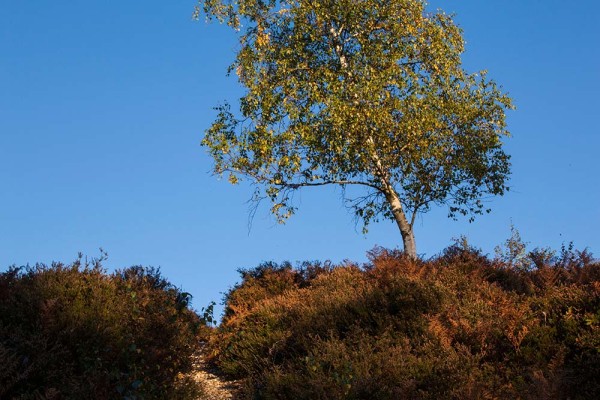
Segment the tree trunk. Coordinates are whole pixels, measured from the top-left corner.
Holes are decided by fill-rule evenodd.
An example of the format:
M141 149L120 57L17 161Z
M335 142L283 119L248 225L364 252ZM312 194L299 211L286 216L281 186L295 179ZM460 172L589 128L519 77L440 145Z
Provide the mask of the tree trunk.
M416 245L414 237L414 235L412 227L411 227L408 232L404 233L406 232L401 231L403 242L404 250L407 255L412 258L415 259L417 258Z
M388 174L381 161L377 153L375 142L372 136L368 135L366 140L368 145L371 149L370 155L375 165L374 175L378 177L381 181L386 198L390 204L392 213L401 233L403 241L404 252L411 258L417 258L415 238L412 225L408 222L398 195L389 181ZM340 32L336 31L335 27L331 26L329 32L334 42L334 50L339 59L341 68L346 74L349 80L352 76L351 72L346 69L348 65L340 39ZM354 96L357 99L356 93Z
M400 231L403 241L404 252L411 258L417 258L416 248L416 244L412 225L408 221L402 207L400 200L394 190L390 186L386 191L386 198L390 205L392 213Z
M393 187L390 183L387 177L387 173L377 153L375 143L372 136L370 134L367 139L368 146L372 148L371 157L375 165L374 175L380 178L386 198L390 204L393 215L401 233L403 241L404 252L413 259L417 258L416 247L414 236L413 227L408 221L404 212L399 198ZM347 77L351 79L352 75L347 69L348 64L345 56L343 53L343 47L339 40L339 34L333 26L330 26L330 33L335 42L334 49L339 59L341 67L346 73ZM356 98L356 94L353 96Z
M416 246L412 224L408 222L400 200L393 186L389 180L388 174L381 161L377 153L375 143L370 135L367 139L367 143L371 150L370 155L374 163L375 168L373 174L379 178L382 186L381 189L385 196L390 206L392 213L400 231L403 241L404 252L413 259L417 258Z

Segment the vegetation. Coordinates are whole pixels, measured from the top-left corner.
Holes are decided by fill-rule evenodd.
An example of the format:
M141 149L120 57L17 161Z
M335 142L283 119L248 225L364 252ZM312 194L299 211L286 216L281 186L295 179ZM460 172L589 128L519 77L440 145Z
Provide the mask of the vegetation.
M487 211L480 198L489 195L502 195L507 189L509 158L502 149L502 138L508 135L505 124L505 110L512 107L510 99L482 72L470 75L460 65L464 42L461 31L449 16L441 12L427 12L423 0L380 1L320 0L311 1L200 0L198 11L229 25L239 32L240 49L229 71L236 73L246 92L240 101L240 113L232 112L228 103L218 108L219 114L202 141L215 160L214 173L228 175L232 184L245 177L257 186L253 200L271 199L273 212L281 223L295 212L291 193L305 186L341 185L347 203L364 226L379 218L390 219L398 225L406 253L413 258L417 255L413 227L416 216L434 205L448 205L451 218L459 214L472 216Z
M159 271L151 268L133 267L109 274L101 267L101 258L87 264L81 258L69 265L56 264L22 268L11 268L0 275L0 399L197 399L199 387L184 374L191 370L192 355L198 351L199 338L208 333L203 321L188 307L190 296L174 287L160 275Z
M396 251L376 249L370 253L370 263L361 266L350 263L339 265L307 263L296 269L287 264L263 264L253 269L240 271L243 280L226 294L224 320L211 340L211 360L228 376L243 379L246 399L595 399L600 398L600 266L587 251L579 252L564 247L558 256L547 250L535 250L524 255L514 235L493 260L464 242L456 244L429 261L416 260Z
M133 267L108 274L98 260L10 269L0 274L0 399L200 399L203 389L191 378L192 362L200 351L225 377L241 380L240 399L567 399L600 399L600 264L586 251L575 251L572 245L564 246L558 254L545 248L528 251L514 228L512 237L497 249L493 259L470 247L464 238L430 260L415 259L402 252L377 248L371 251L366 265L307 262L295 268L290 264L264 263L253 269L240 270L242 280L225 294L225 310L221 324L212 330L212 303L200 318L189 306L190 295L175 288L153 268Z

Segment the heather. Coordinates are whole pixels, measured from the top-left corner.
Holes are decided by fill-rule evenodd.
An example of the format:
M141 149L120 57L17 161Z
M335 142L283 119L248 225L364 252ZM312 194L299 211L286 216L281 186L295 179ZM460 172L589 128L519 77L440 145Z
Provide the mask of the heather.
M431 259L413 258L398 250L376 248L369 252L366 264L306 262L299 264L267 262L253 268L239 270L241 280L224 294L224 312L217 328L213 328L212 305L199 314L190 307L190 295L172 284L155 269L136 266L109 273L102 266L102 259L7 269L0 276L0 399L207 399L193 362L201 356L222 379L236 380L240 399L600 399L600 263L588 252L565 246L557 253L545 248L528 251L514 229L512 237L490 257L461 240Z
M463 241L452 246L430 260L413 259L400 252L378 248L369 253L369 262L363 266L348 262L338 265L323 263L305 263L295 268L288 264L266 263L252 269L240 270L242 280L226 294L224 319L211 340L211 360L226 376L243 380L243 399L547 399L551 398L590 399L600 398L600 266L587 251L576 251L568 245L557 254L544 248L526 252L517 240L509 240L495 257L486 256Z
M155 268L131 267L108 274L102 266L102 258L88 262L80 258L71 264L54 263L50 266L39 264L33 267L11 268L0 274L0 399L195 399L200 388L185 374L192 370L192 355L198 352L199 339L208 332L203 322L189 307L190 295L173 286Z

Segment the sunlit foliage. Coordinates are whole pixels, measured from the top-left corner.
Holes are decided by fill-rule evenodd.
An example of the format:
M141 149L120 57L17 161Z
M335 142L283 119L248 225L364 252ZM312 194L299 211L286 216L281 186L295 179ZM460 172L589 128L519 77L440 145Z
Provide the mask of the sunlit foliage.
M462 33L450 16L440 11L428 12L422 0L377 1L333 0L293 1L233 0L200 0L198 13L228 24L239 32L239 51L229 71L236 74L246 90L236 112L227 104L218 107L218 116L202 140L215 160L214 172L227 175L232 184L245 177L258 186L253 199L269 198L272 203L272 211L281 223L295 212L292 192L306 186L338 185L345 189L345 199L364 226L381 217L395 221L400 229L407 254L416 256L413 228L415 217L435 204L448 206L451 218L459 214L472 216L488 211L481 200L483 196L504 194L509 170L509 158L502 149L502 138L508 135L505 123L505 110L512 107L509 97L483 72L471 74L462 69L461 58L464 46Z
M225 319L212 340L212 361L230 376L244 379L246 398L264 399L598 399L600 395L600 264L587 252L578 252L567 246L559 256L542 260L537 249L526 258L518 258L515 262L490 259L464 243L455 245L429 261L414 260L399 252L377 249L370 252L370 263L361 266L347 263L338 266L305 264L299 271L288 265L264 264L253 270L242 270L242 281L227 294Z

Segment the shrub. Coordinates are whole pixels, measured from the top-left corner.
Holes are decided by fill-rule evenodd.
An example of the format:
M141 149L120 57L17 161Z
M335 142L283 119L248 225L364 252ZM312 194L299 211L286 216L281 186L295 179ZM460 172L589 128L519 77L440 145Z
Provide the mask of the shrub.
M525 398L530 399L564 398L583 399L600 398L600 300L599 264L587 253L565 249L560 257L552 258L538 252L525 254L519 247L518 257L491 260L465 243L458 243L429 261L408 259L400 252L378 248L369 253L370 262L362 267L349 263L317 269L318 273L305 274L307 263L299 271L290 265L264 264L253 270L243 270L241 282L225 296L226 317L211 340L212 360L225 374L243 379L246 398L265 399L439 399Z
M184 374L191 370L191 355L197 350L198 336L206 333L206 329L197 315L188 307L190 296L176 288L164 279L156 269L133 267L109 274L101 267L101 259L87 264L80 259L69 265L57 264L12 269L0 274L0 366L0 399L91 398L98 399L193 398L198 389Z

